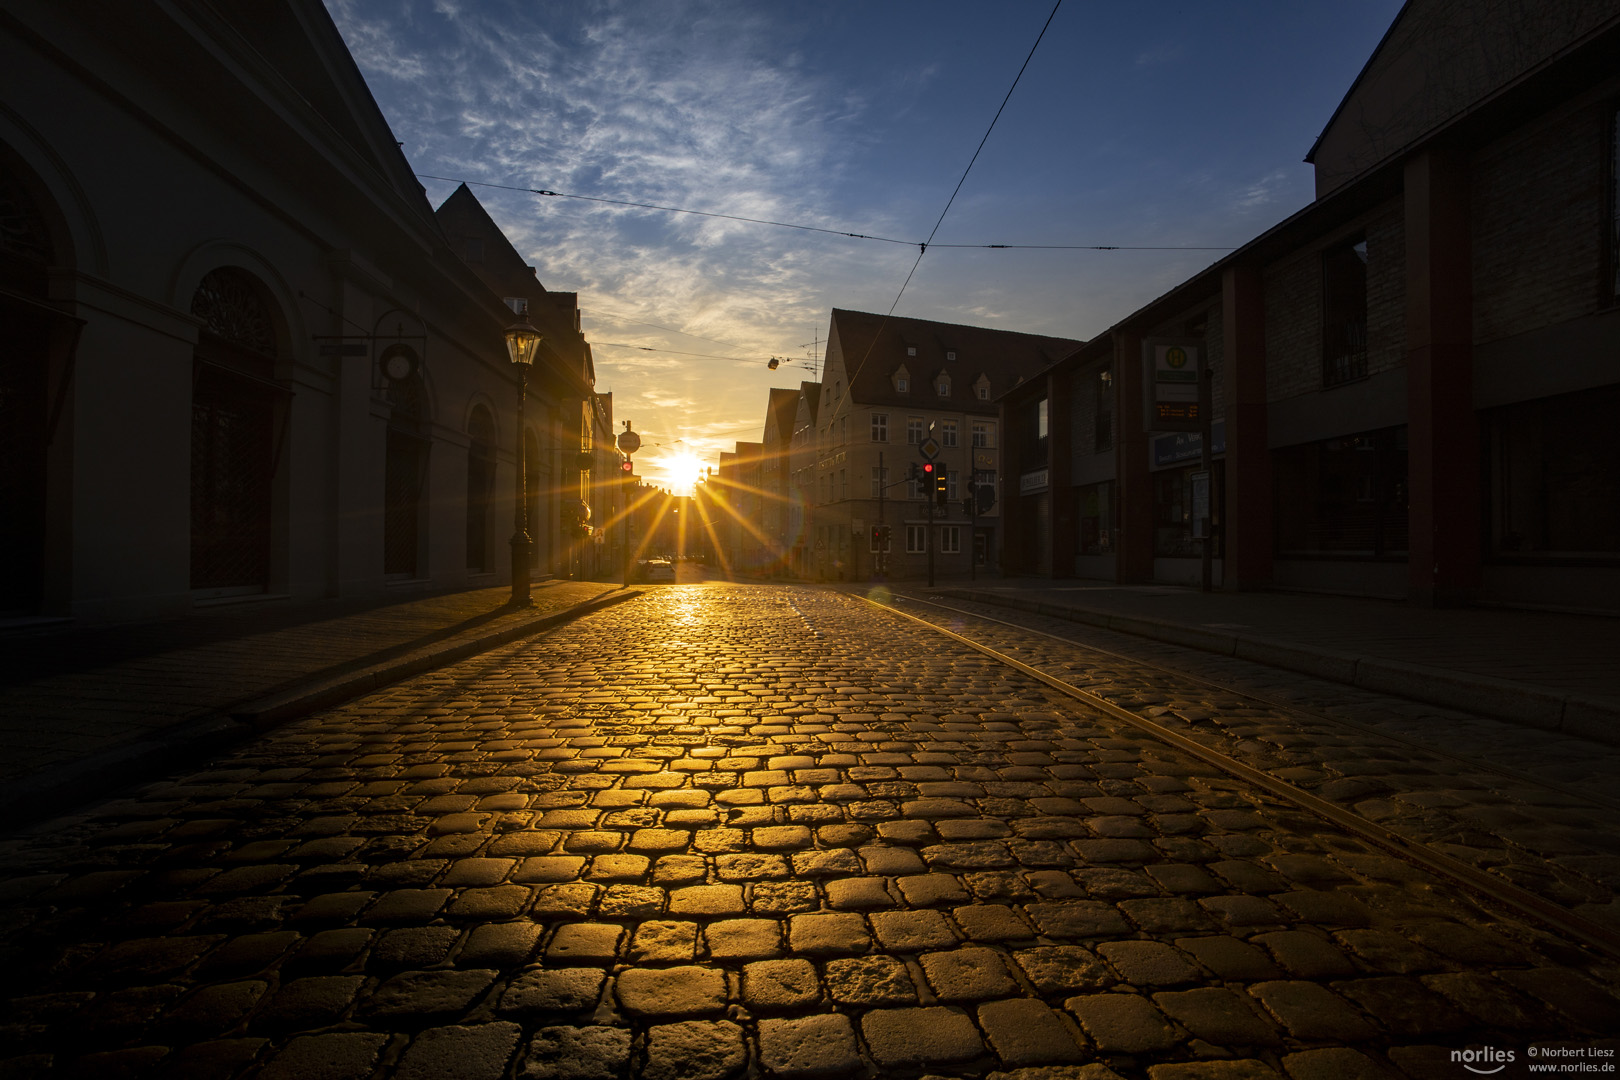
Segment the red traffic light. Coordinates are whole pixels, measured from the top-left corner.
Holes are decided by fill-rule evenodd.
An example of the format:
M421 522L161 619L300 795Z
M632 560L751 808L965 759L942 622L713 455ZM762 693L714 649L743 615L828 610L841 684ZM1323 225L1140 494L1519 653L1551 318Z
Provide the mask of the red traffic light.
M922 470L925 475L934 475L936 467L934 462L930 461L931 462L925 462L922 466Z
M621 471L628 474L633 471L633 462L627 459L621 462L620 467Z

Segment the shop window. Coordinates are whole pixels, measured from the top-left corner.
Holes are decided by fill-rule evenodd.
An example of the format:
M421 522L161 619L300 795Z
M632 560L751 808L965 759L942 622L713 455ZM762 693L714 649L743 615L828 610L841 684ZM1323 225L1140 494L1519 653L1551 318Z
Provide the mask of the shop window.
M1285 448L1273 453L1277 551L1281 554L1314 554L1356 557L1404 557L1408 547L1408 486L1406 428L1402 426Z
M1367 289L1367 242L1361 239L1328 250L1323 254L1322 333L1322 380L1325 388L1366 377Z
M1196 534L1199 529L1196 476L1201 470L1198 465L1188 466L1154 473L1154 554L1158 557L1201 557L1203 540ZM1212 467L1208 492L1208 524L1212 531L1213 556L1222 557L1221 529L1223 497L1222 465L1218 461Z
M1112 481L1076 488L1079 528L1080 555L1107 555L1113 553L1112 538L1114 524L1114 486Z
M1612 451L1613 418L1620 407L1620 384L1495 409L1483 415L1488 464L1489 518L1489 549L1492 556L1506 559L1595 557L1612 560L1620 551L1620 465Z

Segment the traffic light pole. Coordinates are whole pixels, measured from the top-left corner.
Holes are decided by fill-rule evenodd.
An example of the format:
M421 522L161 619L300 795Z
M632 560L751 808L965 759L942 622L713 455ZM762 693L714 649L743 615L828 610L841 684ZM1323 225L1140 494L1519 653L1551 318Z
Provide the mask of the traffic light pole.
M934 505L937 496L934 491L929 490L925 492L926 517L927 523L925 535L927 550L927 586L933 588L935 579L935 554L936 538L933 533Z
M874 575L879 580L886 580L888 566L885 538L886 519L885 514L885 500L887 481L883 452L879 451L878 458L879 484L878 507L879 515L878 524L879 528L874 561Z

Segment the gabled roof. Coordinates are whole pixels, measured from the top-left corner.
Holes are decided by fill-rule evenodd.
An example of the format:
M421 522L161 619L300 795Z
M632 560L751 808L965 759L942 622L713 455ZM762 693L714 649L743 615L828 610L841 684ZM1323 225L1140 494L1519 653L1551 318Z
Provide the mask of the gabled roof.
M988 408L988 403L977 400L972 387L981 373L990 378L992 398L1014 385L1020 376L1028 376L1080 348L1082 341L1018 332L834 309L830 337L835 335L845 367L852 402L919 408L938 408L947 401L952 409ZM913 376L913 391L902 395L895 390L890 376L903 363ZM951 375L951 394L944 399L934 394L933 383L942 371ZM927 377L927 386L916 386L919 376ZM907 347L916 348L916 357L908 356ZM956 352L955 360L947 359L947 352Z
M799 389L799 400L803 402L808 415L809 422L814 425L818 417L821 383L816 381L801 381Z
M784 446L790 441L796 415L800 390L789 388L770 388L766 421L762 440L768 444L775 442ZM775 438L771 438L774 428Z

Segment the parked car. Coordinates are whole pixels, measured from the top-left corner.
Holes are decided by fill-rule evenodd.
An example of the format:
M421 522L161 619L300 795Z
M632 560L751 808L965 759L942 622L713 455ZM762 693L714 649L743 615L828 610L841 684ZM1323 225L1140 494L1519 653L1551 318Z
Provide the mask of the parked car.
M645 561L642 565L641 579L649 583L658 582L674 583L677 579L675 568L672 562L666 559L659 558Z

